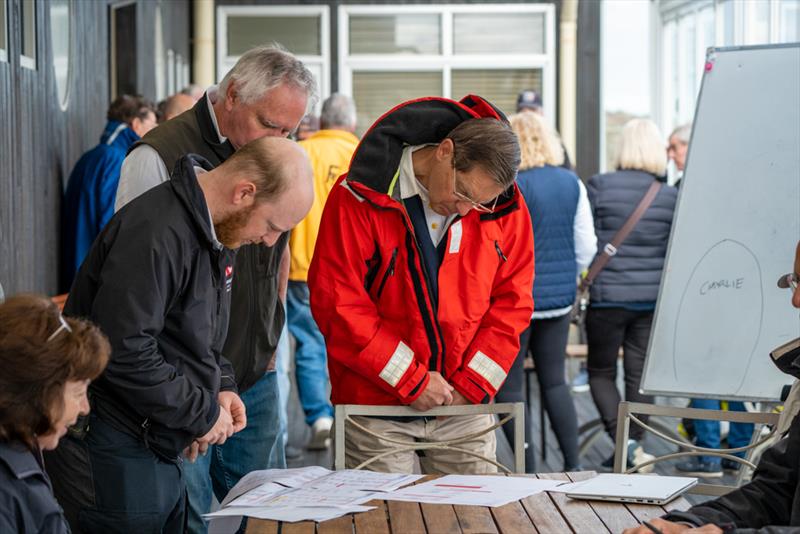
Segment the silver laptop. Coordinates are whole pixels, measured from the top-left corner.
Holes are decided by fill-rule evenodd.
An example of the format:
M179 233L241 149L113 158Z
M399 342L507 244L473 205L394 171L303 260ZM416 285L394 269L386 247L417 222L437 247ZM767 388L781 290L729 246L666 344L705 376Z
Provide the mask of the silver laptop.
M661 505L668 502L697 484L698 478L633 474L601 474L593 478L577 484L565 493L571 498L622 502L629 502Z

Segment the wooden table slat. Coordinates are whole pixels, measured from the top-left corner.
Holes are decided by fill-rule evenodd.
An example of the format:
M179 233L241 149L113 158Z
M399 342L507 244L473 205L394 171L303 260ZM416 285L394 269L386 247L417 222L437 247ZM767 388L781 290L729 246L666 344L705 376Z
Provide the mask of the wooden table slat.
M274 521L261 520L253 518L248 518L246 530L246 534L278 534L279 530L279 523Z
M458 505L454 505L453 507L461 527L461 531L465 534L498 534L492 514L488 507Z
M591 507L587 502L568 498L565 494L552 492L548 494L576 534L596 534L604 532L610 532ZM566 474L540 474L539 478L545 479L570 481Z
M651 505L635 503L627 503L626 506L639 522L648 521L651 519L659 517L664 514L664 510L659 507Z
M428 534L457 534L462 532L458 519L452 505L440 504L420 504L422 513Z
M287 523L283 523L279 534L315 534L316 530L316 523L313 521L302 521L304 522ZM250 534L249 528L246 534Z
M587 501L597 515L611 532L620 532L628 528L637 526L641 523L632 512L627 508L619 503L598 500L596 501ZM591 478L597 475L593 472L589 471L579 472L567 473L568 478L574 482Z
M353 534L354 530L353 525L354 514L347 514L347 515L317 524L317 534Z
M521 500L521 503L531 521L540 534L561 534L570 532L572 530L555 504L544 491ZM533 476L531 475L513 475L516 476Z
M490 509L498 529L501 534L537 533L538 531L533 525L522 504L517 501L503 506Z
M393 534L424 534L426 530L419 504L410 502L398 501L387 501L387 505L391 530Z
M375 509L367 512L354 514L355 533L390 534L388 519L385 501L381 500L374 500L364 504L368 506L375 506Z

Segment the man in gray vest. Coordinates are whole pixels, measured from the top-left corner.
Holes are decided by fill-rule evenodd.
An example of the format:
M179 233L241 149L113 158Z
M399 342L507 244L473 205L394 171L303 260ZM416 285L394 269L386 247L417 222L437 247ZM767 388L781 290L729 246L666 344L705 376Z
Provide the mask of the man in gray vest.
M284 306L289 264L286 231L271 248L262 244L242 246L237 253L231 303L230 326L223 351L233 364L238 388L247 412L247 427L222 445L213 447L193 463L185 462L185 475L189 499L189 531L195 533L207 530L201 515L209 511L213 491L220 501L243 475L253 470L285 467L284 445L280 431L277 380L274 370L274 354L285 320ZM293 132L316 99L316 81L303 63L286 51L275 47L257 47L245 53L217 87L212 85L192 109L160 125L134 146L123 164L116 200L116 209L169 177L169 173L177 161L187 153L199 154L215 166L252 140L268 136L286 137Z

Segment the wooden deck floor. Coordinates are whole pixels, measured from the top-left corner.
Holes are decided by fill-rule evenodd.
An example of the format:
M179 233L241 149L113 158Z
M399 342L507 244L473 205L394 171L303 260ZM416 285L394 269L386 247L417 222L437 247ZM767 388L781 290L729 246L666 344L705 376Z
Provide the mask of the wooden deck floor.
M302 410L299 403L293 377L291 377L292 385L288 411L290 449L300 455L288 458L288 467L316 465L332 468L333 462L332 451L311 451L304 448L310 437L310 430L305 424ZM537 472L546 473L560 472L563 468L563 459L553 432L548 428L546 442L546 457L542 458L542 449L540 444L541 426L540 418L538 385L534 379L532 385L530 410L532 410L533 442L536 452ZM600 472L610 471L601 466L602 462L613 453L613 441L603 433L591 446L581 460L584 469ZM598 415L589 391L573 394L579 425L597 419ZM646 451L657 456L675 452L675 446L648 435L643 439L643 445ZM500 432L498 433L498 458L507 465L512 465L511 449ZM672 463L658 463L655 472L666 475L676 474ZM703 481L711 483L735 484L735 476L726 471L724 477ZM693 503L701 502L708 497L690 495L686 498ZM677 420L672 420L668 422L672 426L677 425Z

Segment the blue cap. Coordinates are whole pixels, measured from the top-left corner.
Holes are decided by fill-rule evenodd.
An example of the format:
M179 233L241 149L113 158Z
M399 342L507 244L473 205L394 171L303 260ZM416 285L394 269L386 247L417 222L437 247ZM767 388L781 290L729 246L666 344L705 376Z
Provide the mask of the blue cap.
M525 90L519 93L517 100L517 110L518 112L524 109L536 109L542 107L542 101L540 95L536 91L528 89L530 90Z

